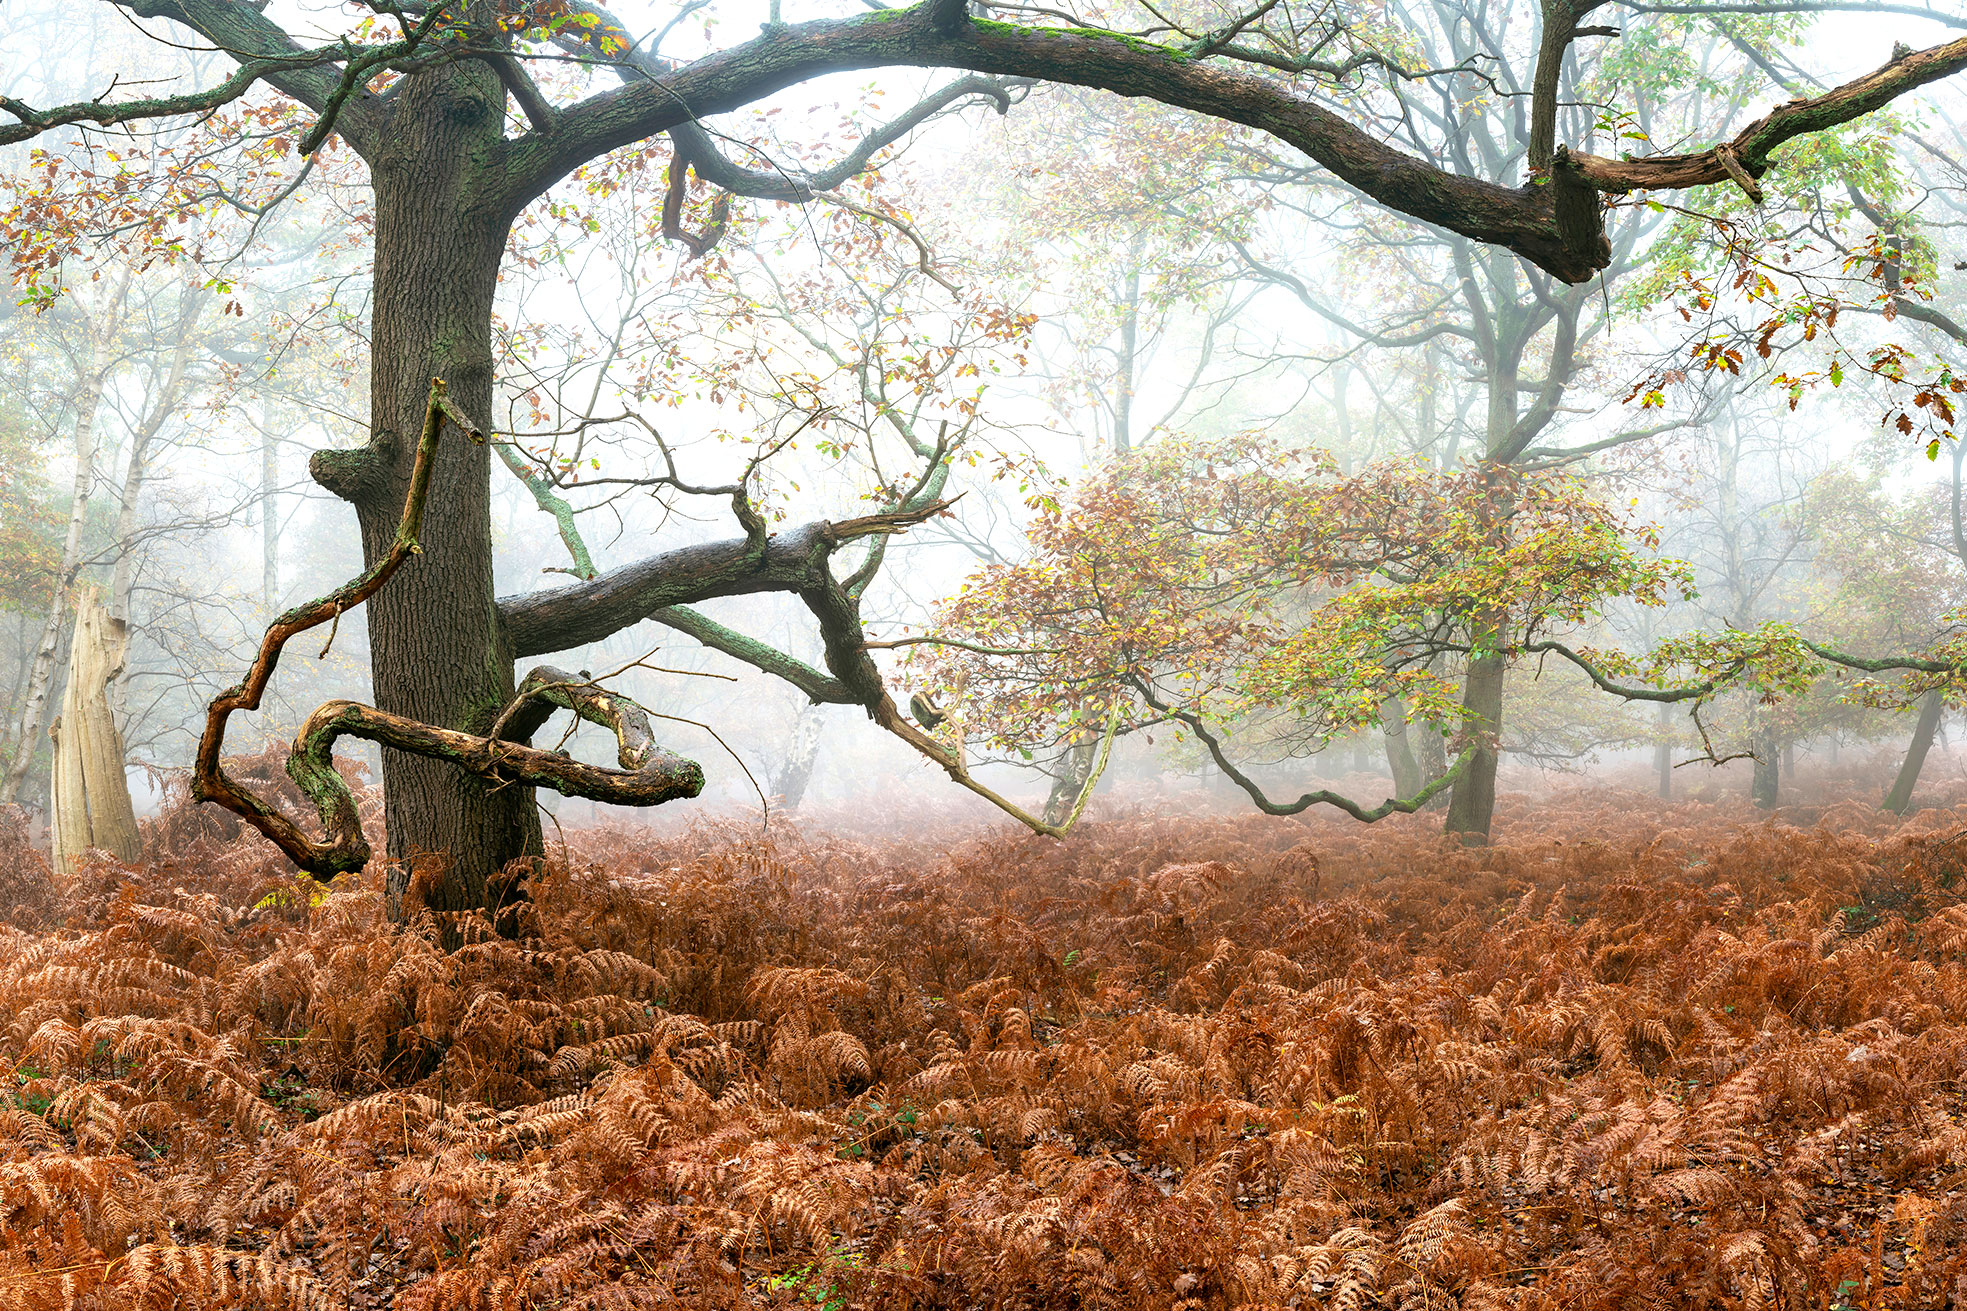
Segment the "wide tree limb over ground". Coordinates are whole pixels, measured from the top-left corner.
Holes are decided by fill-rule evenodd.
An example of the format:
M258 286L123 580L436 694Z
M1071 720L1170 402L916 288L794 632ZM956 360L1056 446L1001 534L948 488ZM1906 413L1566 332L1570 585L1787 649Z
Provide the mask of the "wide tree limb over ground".
M926 0L916 6L793 25L772 25L751 41L657 74L636 60L637 80L562 108L522 95L533 130L499 143L481 200L508 221L576 167L624 145L679 128L701 147L699 123L827 73L893 66L937 67L1086 86L1154 100L1264 130L1304 152L1332 174L1391 209L1485 243L1507 247L1565 282L1588 281L1606 260L1596 196L1734 181L1750 187L1768 167L1770 152L1793 138L1837 126L1967 67L1967 38L1898 56L1879 69L1819 96L1783 104L1724 142L1700 151L1617 160L1556 148L1548 138L1557 89L1554 76L1537 79L1531 164L1553 166L1552 185L1511 186L1450 172L1395 148L1316 102L1287 79L1237 69L1234 49L1202 43L1171 45L1090 29L1023 26L970 18L966 5ZM262 78L309 107L367 157L378 149L402 98L369 92L363 82L377 74L477 56L501 70L510 68L510 43L470 24L433 50L425 39L445 9L434 10L399 42L363 47L303 47L246 0L132 0L124 6L143 17L169 17L243 60L239 73L211 91L118 105L89 102L43 111L5 102L21 123L0 128L0 142L80 121L111 122L204 110L242 95ZM1547 5L1548 33L1539 70L1554 70L1581 17L1606 2ZM627 58L598 57L596 62L627 62L633 41L603 37Z

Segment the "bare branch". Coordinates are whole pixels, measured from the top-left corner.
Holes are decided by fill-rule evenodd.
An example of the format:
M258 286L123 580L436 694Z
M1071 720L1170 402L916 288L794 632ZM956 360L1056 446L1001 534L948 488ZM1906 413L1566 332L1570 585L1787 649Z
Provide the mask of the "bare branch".
M321 880L365 866L372 852L362 832L355 799L333 764L333 747L340 737L351 734L401 751L445 760L494 783L548 787L565 794L618 804L649 805L701 793L702 768L655 746L640 706L552 668L534 670L500 718L493 735L482 737L423 723L349 701L332 701L318 708L303 725L288 760L288 773L315 804L327 840L315 842L284 814L226 774L221 759L227 722L234 710L256 710L287 642L300 633L333 619L376 594L411 556L421 552L418 538L443 424L455 412L443 380L433 380L403 513L390 550L370 568L328 596L283 613L269 626L247 678L212 701L193 770L193 795L237 813L277 845L300 868ZM610 771L523 743L553 707L566 707L586 719L608 725L618 737L621 769ZM512 732L518 740L501 740L499 732Z
M1898 97L1967 68L1967 36L1943 45L1897 55L1882 67L1816 97L1791 100L1741 130L1730 141L1698 153L1616 160L1558 149L1554 173L1573 176L1597 191L1619 193L1643 189L1681 189L1736 179L1737 171L1758 180L1767 169L1771 152L1791 139L1840 125L1886 105Z
M1824 12L1887 13L1924 18L1950 27L1967 28L1967 16L1918 5L1893 3L1888 0L1768 0L1714 0L1710 3L1667 4L1647 3L1640 0L1609 0L1625 9L1639 13L1690 15L1771 15Z
M1321 804L1334 806L1363 823L1373 823L1397 813L1413 813L1425 807L1437 795L1454 785L1477 754L1477 744L1466 746L1446 772L1409 798L1387 798L1371 809L1339 793L1324 789L1308 792L1289 802L1276 802L1229 758L1218 735L1211 731L1200 715L1162 700L1147 681L1129 676L1128 680L1151 709L1186 726L1201 741L1222 773L1244 791L1262 813L1281 816L1297 814Z
M26 140L59 127L85 123L108 127L139 120L204 114L238 100L259 83L268 82L321 114L300 145L302 155L311 154L333 129L336 120L367 94L360 88L380 70L401 67L418 52L441 10L441 6L400 41L370 47L346 40L305 50L268 22L257 45L275 48L265 53L235 56L242 60L231 76L210 89L174 96L107 102L100 98L39 111L12 97L0 96L0 107L20 121L0 126L0 145ZM212 9L233 17L240 5L131 6L140 14L161 14L198 28L197 17ZM362 133L351 127L350 142L363 150ZM222 33L230 28L213 23Z

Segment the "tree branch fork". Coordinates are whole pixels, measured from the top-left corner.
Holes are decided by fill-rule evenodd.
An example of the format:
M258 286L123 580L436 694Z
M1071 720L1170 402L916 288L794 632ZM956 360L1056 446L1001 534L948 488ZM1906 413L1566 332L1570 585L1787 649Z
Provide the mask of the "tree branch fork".
M439 440L447 421L475 436L481 432L448 398L445 381L433 380L401 521L389 552L336 591L283 613L268 628L244 680L222 693L210 704L194 765L192 795L235 812L281 849L299 868L322 881L366 866L372 853L361 826L356 798L334 765L333 750L340 737L353 736L408 753L444 760L496 786L532 786L612 804L647 806L701 794L705 776L699 764L662 749L653 739L647 712L631 699L548 665L529 673L485 736L431 725L349 700L330 701L305 720L288 755L287 773L315 806L324 837L317 841L269 801L248 789L225 770L222 755L228 721L235 711L257 711L287 643L303 632L331 622L375 595L420 548L418 538ZM557 708L608 728L617 738L619 769L596 766L529 745L531 736Z

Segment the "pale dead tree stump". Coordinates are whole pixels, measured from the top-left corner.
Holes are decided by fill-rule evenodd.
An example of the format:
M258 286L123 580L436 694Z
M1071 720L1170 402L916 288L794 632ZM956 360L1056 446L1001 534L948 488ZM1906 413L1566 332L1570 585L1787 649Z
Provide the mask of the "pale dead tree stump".
M125 771L124 745L110 707L110 686L122 673L128 646L127 626L106 611L92 590L79 594L68 676L60 713L49 729L54 746L50 825L56 869L67 870L90 848L99 848L127 862L140 856L140 840Z

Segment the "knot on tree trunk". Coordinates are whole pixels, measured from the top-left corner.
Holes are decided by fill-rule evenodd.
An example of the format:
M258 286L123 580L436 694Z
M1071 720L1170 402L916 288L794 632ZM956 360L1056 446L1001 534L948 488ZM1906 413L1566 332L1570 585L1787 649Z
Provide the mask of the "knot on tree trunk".
M350 449L326 449L314 451L309 460L309 473L318 484L341 499L353 503L372 498L387 485L387 463L373 445Z
M1567 260L1579 262L1581 276L1569 276L1569 271L1552 271L1564 281L1572 283L1587 281L1611 262L1611 244L1604 225L1602 192L1586 177L1583 169L1567 147L1559 145L1554 151L1548 176L1557 229Z

